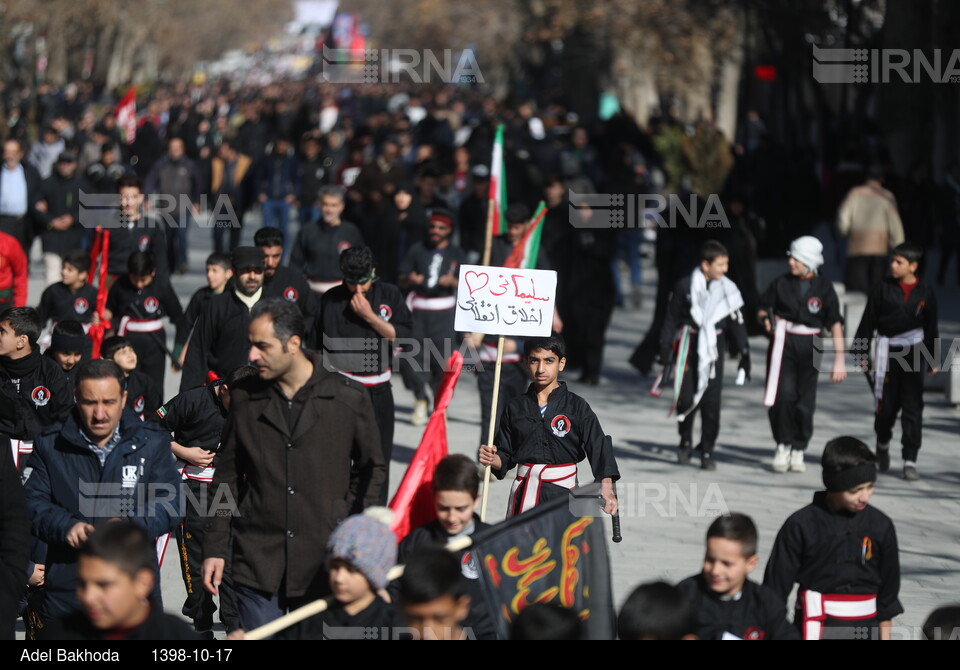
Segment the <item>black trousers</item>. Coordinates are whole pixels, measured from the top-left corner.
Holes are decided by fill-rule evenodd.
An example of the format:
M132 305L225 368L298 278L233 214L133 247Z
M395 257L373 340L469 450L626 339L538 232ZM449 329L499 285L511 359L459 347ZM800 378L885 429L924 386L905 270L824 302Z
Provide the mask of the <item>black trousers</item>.
M211 630L213 626L213 616L217 608L213 601L213 596L203 588L201 568L203 559L202 543L207 514L214 497L211 484L188 478L183 484L190 491L184 519L177 531L177 541L182 575L187 594L181 613L191 619L197 631ZM229 559L228 557L219 591L220 605L220 619L228 632L240 627L239 613ZM206 507L200 510L197 506L197 501Z
M682 443L692 444L692 438L695 414L699 413L701 418L701 440L697 448L709 454L714 450L720 427L720 412L726 342L722 332L717 339L719 356L715 364L715 375L710 381L696 408L679 423L679 432ZM676 411L683 415L691 407L697 387L699 358L697 348L699 334L694 334L690 341L690 352L683 372L684 376Z
M29 258L29 250L32 239L27 215L19 217L4 215L0 215L0 231L7 233L16 238L25 252Z
M887 443L891 442L893 428L896 423L897 415L902 411L901 421L902 429L902 456L905 461L916 461L921 444L924 380L927 368L925 361L920 352L920 345L901 347L892 347L883 387L882 398L875 414L875 430L878 442Z
M395 414L394 398L390 381L385 383L367 387L372 401L375 419L380 435L381 448L386 466L386 474L380 496L380 505L386 505L389 488L389 473L394 442Z
M856 256L848 257L845 272L845 288L846 292L857 291L869 293L873 286L884 278L887 268L887 255L882 256Z
M417 400L427 400L426 390L429 385L435 397L444 373L446 357L457 345L457 335L454 329L455 309L434 311L430 310L414 310L412 314L413 327L412 332L413 338L421 343L422 347L416 356L400 356L399 365L405 386L413 392Z
M779 383L775 403L768 412L774 438L777 443L789 446L796 450L805 450L813 434L813 417L816 405L817 384L822 353L815 351L813 344L815 336L787 334L784 347Z
M500 387L498 397L496 422L494 436L499 430L500 420L506 407L512 399L524 393L530 382L529 376L521 362L501 364L501 370ZM481 429L480 444L485 444L489 437L488 432L491 410L495 371L495 362L483 363L483 369L477 372L477 382L481 405Z

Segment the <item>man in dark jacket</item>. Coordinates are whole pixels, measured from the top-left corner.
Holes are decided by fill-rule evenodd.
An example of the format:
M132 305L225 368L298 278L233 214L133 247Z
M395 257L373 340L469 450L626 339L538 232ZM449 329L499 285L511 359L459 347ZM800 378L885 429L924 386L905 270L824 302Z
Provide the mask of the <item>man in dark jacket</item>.
M58 158L53 174L42 182L41 197L45 205L38 219L43 247L46 285L58 282L63 258L72 251L81 248L85 232L79 221L79 198L81 191L89 191L89 187L83 178L77 174L76 156L69 152L62 152Z
M18 240L25 253L28 253L32 237L31 222L40 214L36 207L38 202L42 178L35 168L24 160L24 151L19 141L11 138L3 143L3 163L0 167L0 231L10 234Z
M96 523L127 517L145 529L152 540L160 539L175 529L180 520L181 498L180 474L175 470L170 450L170 436L154 423L142 421L130 411L124 411L123 372L115 362L99 359L84 362L77 373L76 406L63 423L45 430L37 439L31 463L32 471L25 486L28 509L31 515L34 535L48 544L44 596L37 609L40 624L80 608L76 593L77 550L95 530ZM161 607L158 567L155 563L157 580L153 592L154 606Z
M323 595L328 590L324 550L331 531L352 510L376 504L386 473L370 396L361 384L324 368L316 354L301 348L305 332L303 317L295 306L282 299L272 299L255 305L250 315L249 336L252 363L259 369L259 378L246 380L231 390L231 410L222 436L221 459L214 474L213 489L227 488L241 504L234 515L210 517L205 528L203 575L205 588L216 595L227 556L232 551L232 566L242 628L249 630L278 617L288 610ZM242 499L237 492L241 483L245 491Z
M257 197L261 205L264 226L277 226L286 237L291 205L295 203L301 180L297 158L291 151L290 141L280 137L275 143L273 153L261 159L257 169L256 182ZM289 247L283 251L285 257L289 255Z
M157 162L152 168L145 181L146 193L169 196L174 199L174 210L167 213L165 218L170 227L167 252L169 267L181 274L187 271L188 227L192 218L198 215L197 204L201 190L202 178L196 163L185 155L184 141L178 137L169 138L167 156Z

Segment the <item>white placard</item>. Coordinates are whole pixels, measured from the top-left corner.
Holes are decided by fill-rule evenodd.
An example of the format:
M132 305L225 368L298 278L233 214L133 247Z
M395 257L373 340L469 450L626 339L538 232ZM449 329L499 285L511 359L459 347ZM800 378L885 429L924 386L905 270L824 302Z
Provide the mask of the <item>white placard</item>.
M551 335L556 297L557 273L553 271L470 265L461 265L459 275L455 327L456 331L520 337L544 337Z

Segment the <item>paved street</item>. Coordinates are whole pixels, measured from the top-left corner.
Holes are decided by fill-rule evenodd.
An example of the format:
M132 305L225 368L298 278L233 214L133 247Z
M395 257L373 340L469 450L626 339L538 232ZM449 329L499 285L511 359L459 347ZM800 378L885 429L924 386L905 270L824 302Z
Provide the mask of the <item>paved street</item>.
M654 271L647 265L646 270L642 310L616 310L608 333L602 385L588 388L568 379L570 388L590 402L613 441L622 476L620 483L623 543L610 545L616 603L621 603L635 585L658 578L675 582L700 570L705 530L719 509L750 513L760 529L760 563L754 575L759 581L777 531L787 516L809 502L820 485L819 456L827 439L850 433L873 445L871 394L861 374L852 374L842 385L832 385L825 374L820 384L814 438L809 448L806 474L774 475L769 466L773 445L765 409L761 406L763 366L766 339L754 338L751 343L755 379L744 387L733 386L737 366L728 364L716 472L706 472L675 464L676 423L666 417L669 400L651 398L647 392L652 380L642 378L625 362L652 319ZM895 434L891 472L879 479L872 503L893 518L898 530L902 571L901 600L907 612L895 621L897 636L915 638L927 614L938 605L960 601L960 464L957 439L960 413L946 403L942 390L925 394L924 443L918 465L922 480L913 484L900 479L899 430ZM479 406L475 378L464 373L447 416L451 451L475 456L479 432ZM390 475L391 487L396 487L423 431L408 423L414 400L397 379L394 387L397 407L396 447ZM191 230L191 273L173 280L183 305L202 281L203 262L210 248L207 230ZM178 611L184 593L173 543L163 565L164 598L167 611ZM955 285L940 291L942 338L960 337L960 303ZM506 481L492 485L489 521L501 520L510 483ZM35 304L41 290L39 264L34 264L30 300ZM179 375L167 375L166 399L176 393ZM580 481L590 481L589 466L582 464ZM244 231L244 242L252 241L253 220Z

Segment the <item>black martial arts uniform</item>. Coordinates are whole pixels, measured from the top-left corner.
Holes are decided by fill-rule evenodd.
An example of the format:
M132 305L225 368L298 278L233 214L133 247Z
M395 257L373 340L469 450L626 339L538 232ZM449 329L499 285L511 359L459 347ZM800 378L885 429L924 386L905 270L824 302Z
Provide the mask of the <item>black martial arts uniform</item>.
M128 275L124 275L116 281L109 291L106 307L112 314L112 332L127 337L133 345L138 357L137 369L145 373L162 389L166 367L166 336L162 319L166 315L179 333L184 328L182 307L168 280L158 273L150 284L139 290L133 286Z
M81 323L86 324L90 322L96 308L97 287L90 284L86 284L75 292L69 289L62 281L49 286L44 290L37 309L43 324L50 320L55 324L60 321L67 320L75 320Z
M424 277L423 284L412 286L408 301L412 312L413 332L412 337L423 344L420 354L414 357L412 362L407 356L401 359L400 365L405 384L413 391L417 400L427 400L426 385L430 384L435 397L443 376L446 358L457 346L457 335L454 329L457 287L440 286L438 282L442 276L452 273L455 277L459 277L459 269L466 259L465 253L460 247L450 244L441 249L430 247L421 242L413 245L398 270L401 276L416 272Z
M863 317L856 333L855 346L860 355L868 354L872 362L871 371L886 372L873 382L876 400L875 430L879 444L886 444L890 442L897 415L902 408L902 456L905 461L916 461L921 444L924 378L930 366L923 352L939 361L940 354L935 350L939 336L937 300L933 289L919 278L914 285L906 285L889 277L875 285L870 293ZM876 360L878 354L871 354L876 343L889 350L885 361Z
M805 638L879 639L878 622L891 620L904 610L899 600L900 574L897 537L892 520L871 505L856 513L836 509L828 502L826 491L816 492L812 503L791 515L779 531L765 571L764 585L771 588L779 598L786 600L795 583L800 585L794 624ZM845 619L837 618L836 614L849 617Z
M208 372L213 371L218 377L223 378L236 368L246 364L249 360L248 328L250 321L250 308L240 300L235 291L226 291L211 298L207 307L195 323L190 338L180 385L181 392L207 383ZM256 297L260 300L263 294L262 289Z
M157 421L156 411L162 404L162 390L150 376L135 369L126 376L127 407L143 420L152 421Z
M202 632L211 630L216 609L212 595L203 588L201 569L203 558L202 543L206 518L216 501L211 486L217 459L211 466L205 468L178 461L177 466L189 491L184 518L178 529L177 537L182 574L187 594L181 613L192 620L197 631ZM226 419L226 413L217 396L215 384L187 390L174 397L153 413L163 428L173 433L173 440L185 447L199 447L215 453L219 448L222 430ZM219 590L220 618L228 632L240 628L239 615L228 556Z
M768 354L767 388L764 402L769 408L769 417L775 441L798 451L805 450L813 434L813 417L816 405L817 384L823 352L816 349L814 331L818 331L822 342L831 342L831 330L834 324L842 322L838 298L831 282L820 274L814 274L810 279L801 279L788 273L775 279L760 297L760 308L786 322L780 366L776 366L777 338L773 338ZM771 327L775 336L777 324L771 317ZM777 379L775 393L771 385Z
M393 447L395 411L391 382L392 373L391 362L394 343L382 337L367 323L356 314L350 304L354 294L342 283L323 294L321 302L321 314L314 329L316 334L315 350L323 351L324 365L364 385L370 393L381 442L381 447L388 472L381 491L381 505L387 502L389 470ZM386 282L375 281L366 296L375 314L394 327L397 339L410 338L412 330L412 317L399 288Z
M799 640L798 631L787 621L785 601L777 596L771 589L746 579L740 593L727 597L713 592L701 572L680 582L677 587L692 604L696 618L696 634L700 640L721 640L725 633L744 640Z
M515 399L507 406L495 444L502 468L491 470L501 480L514 466L518 466L517 479L511 492L508 511L508 516L520 513L541 502L567 495L567 490L576 487L576 464L585 458L589 459L595 482L610 477L614 482L620 477L610 440L606 438L595 414L586 401L568 390L564 382L559 382L559 387L553 390L543 410L539 407L535 385L531 384L526 393Z
M682 449L692 448L694 416L698 410L701 417L701 442L696 448L704 454L712 454L719 434L721 401L725 358L727 354L727 337L732 338L735 350L741 354L741 360L749 361L749 344L741 310L725 317L716 324L718 356L714 364L714 373L696 407L692 407L698 384L698 366L699 362L698 345L699 331L691 313L691 277L687 276L677 282L669 299L660 341L661 359L666 364L670 359L672 346L682 328L690 327L688 353L683 370L677 372L684 375L676 408L678 416L684 418L678 423Z

